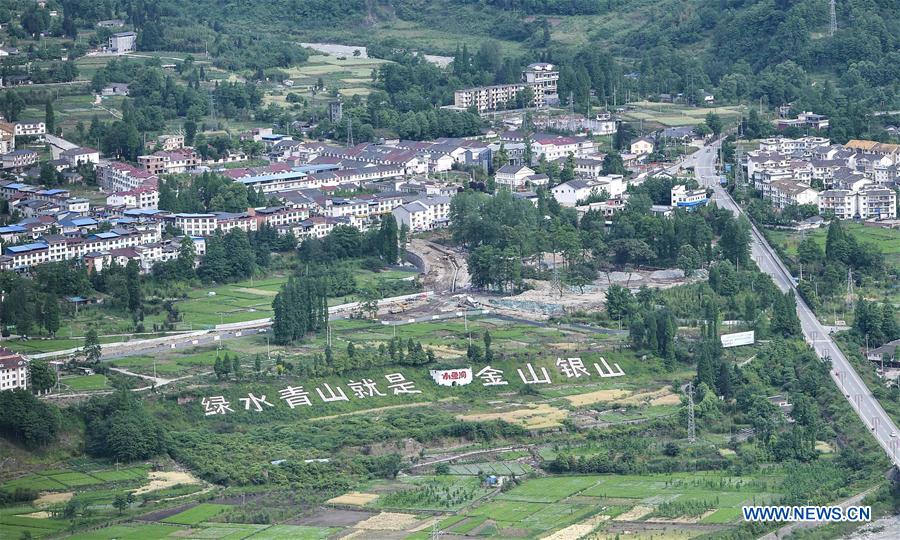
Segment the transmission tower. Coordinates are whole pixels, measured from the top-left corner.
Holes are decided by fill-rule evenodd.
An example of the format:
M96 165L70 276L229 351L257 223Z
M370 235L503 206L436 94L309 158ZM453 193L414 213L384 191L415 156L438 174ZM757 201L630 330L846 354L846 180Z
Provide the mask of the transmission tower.
M829 35L833 37L837 29L836 16L836 0L830 0L830 30Z
M696 439L696 431L695 418L694 401L693 396L694 392L693 383L689 382L685 388L688 399L688 439L690 443L694 443Z
M347 119L347 144L348 148L354 145L353 141L352 124L352 118L348 114Z
M551 281L551 294L558 294L558 298L562 298L563 294L563 286L559 272L554 260L554 267L552 276Z
M852 305L853 289L854 289L852 275L852 269L848 269L847 288L847 293L846 302L848 306Z

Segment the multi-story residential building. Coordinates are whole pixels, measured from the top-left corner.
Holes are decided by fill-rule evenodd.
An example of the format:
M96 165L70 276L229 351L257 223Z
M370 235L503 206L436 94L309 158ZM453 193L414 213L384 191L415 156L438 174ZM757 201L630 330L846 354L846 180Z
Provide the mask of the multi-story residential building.
M136 38L137 36L135 32L130 31L128 32L113 33L108 39L108 50L113 53L118 54L125 54L134 51L136 47Z
M897 203L896 192L892 189L876 186L867 186L858 192L858 211L862 219L897 219Z
M790 154L796 152L810 152L815 148L822 147L826 147L830 145L830 139L822 137L808 136L795 139L780 137L767 138L760 140L759 148L759 152L768 153Z
M110 194L106 199L106 204L111 207L142 208L154 209L158 207L159 199L159 190L155 187L141 187L130 190L121 191Z
M872 185L867 185L857 190L843 189L835 189L823 191L819 195L819 213L833 213L836 218L843 219L896 219L896 192L890 189Z
M420 232L445 227L449 224L450 197L423 197L397 207L392 212L398 223L407 227L411 232Z
M836 219L853 219L857 214L857 197L856 192L843 189L831 189L819 193L819 211L821 214L828 213L832 213Z
M176 214L169 217L172 221L175 228L181 231L188 236L200 236L204 237L212 235L218 227L216 215L211 213L182 213Z
M460 108L467 109L474 106L480 112L506 107L507 103L515 101L518 94L527 88L531 88L533 95L532 101L526 106L543 107L553 104L558 101L557 89L559 73L552 64L544 63L530 64L522 73L522 82L518 83L470 88L454 92L454 106Z
M98 183L103 191L110 192L126 191L139 188L150 182L155 185L157 177L143 170L126 163L112 161L103 163L97 166L97 175Z
M2 169L21 169L35 164L38 162L39 156L37 152L30 150L21 149L19 150L14 150L6 154L2 155Z
M8 349L0 347L0 391L13 390L18 388L23 389L27 389L28 385L28 361L21 355Z
M94 233L82 238L67 237L59 235L45 237L38 241L27 244L7 247L4 251L4 256L0 257L0 269L7 270L23 270L43 263L81 258L90 253L107 251L115 249L128 248L159 241L161 237L159 229L115 229L105 232Z
M88 164L97 165L100 161L100 152L94 149L87 147L72 148L74 149L65 150L60 153L60 158L65 161L68 167L73 168Z
M534 106L541 108L550 105L555 105L559 100L557 86L558 88L559 72L553 64L541 62L529 64L522 73L522 82L526 85L531 88L534 94Z
M46 134L46 127L44 122L37 121L33 122L17 122L14 124L15 128L15 136L38 136Z
M167 174L173 174L186 172L195 168L201 164L201 160L199 156L192 148L185 147L171 151L161 151L148 155L138 156L138 163L146 172L152 175Z
M15 125L4 122L0 122L0 154L5 154L15 150Z
M765 184L764 183L762 192L763 198L768 200L777 208L782 209L794 205L818 204L818 192L809 185L801 181L790 179L778 180Z

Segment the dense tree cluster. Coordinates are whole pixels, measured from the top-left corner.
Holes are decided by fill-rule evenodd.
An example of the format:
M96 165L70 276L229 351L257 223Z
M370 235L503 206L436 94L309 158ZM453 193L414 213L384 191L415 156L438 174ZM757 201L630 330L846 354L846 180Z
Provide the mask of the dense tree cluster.
M27 448L34 449L45 446L54 442L61 428L59 411L56 407L37 398L29 391L22 389L0 392L0 432L11 440L19 442Z
M281 344L285 344L304 339L307 334L325 329L328 320L327 299L328 295L327 280L322 277L294 277L283 285L273 301L273 330L275 342Z
M354 226L342 225L335 226L329 234L322 239L312 237L304 240L299 247L299 256L302 261L310 263L325 264L346 259L365 257L378 257L387 264L396 264L399 260L399 240L402 233L405 237L406 232L399 230L396 220L391 214L385 214L381 219L378 227L372 227L364 233Z
M212 172L205 172L196 176L173 176L161 179L159 187L160 195L158 208L174 212L196 213L222 211L227 212L243 212L250 208L265 206L268 201L260 190L256 190Z
M111 395L93 398L78 408L86 426L85 450L89 455L113 459L123 462L128 462L150 458L166 451L166 441L163 429L131 392L124 389Z

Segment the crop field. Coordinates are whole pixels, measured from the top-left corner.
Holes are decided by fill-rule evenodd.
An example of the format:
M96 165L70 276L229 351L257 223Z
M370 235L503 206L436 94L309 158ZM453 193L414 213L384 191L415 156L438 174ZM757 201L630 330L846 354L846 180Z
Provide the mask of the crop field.
M520 464L516 462L485 462L479 463L453 465L450 466L450 473L457 475L470 475L489 474L506 476L511 475L515 475L520 476L532 471L532 467L526 464Z
M218 504L204 503L164 519L162 521L168 523L191 525L197 525L229 509L231 506Z
M298 67L294 67L286 70L293 83L292 87L279 86L277 90L267 93L264 101L283 105L290 105L286 100L287 93L295 93L313 100L328 101L332 99L328 90L336 87L343 96L368 95L372 89L372 71L388 61L378 59L354 57L350 55L341 60L338 56L320 55L310 56L309 61ZM310 92L320 79L327 90L314 96Z
M645 130L653 124L657 124L665 127L678 126L693 126L703 121L709 112L715 112L726 122L735 121L741 114L739 107L715 107L705 108L666 103L657 103L642 101L628 104L635 109L626 111L622 116L627 120L646 123Z

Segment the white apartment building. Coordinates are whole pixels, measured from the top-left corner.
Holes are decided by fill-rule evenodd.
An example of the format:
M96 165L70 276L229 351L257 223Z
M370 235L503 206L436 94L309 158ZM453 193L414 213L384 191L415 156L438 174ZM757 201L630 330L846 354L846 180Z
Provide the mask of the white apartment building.
M175 228L181 231L186 235L191 236L211 236L218 227L217 219L215 214L185 213L171 215Z
M156 180L156 176L150 174L145 171L126 163L118 162L113 161L99 164L97 168L97 176L98 182L102 190L109 192L129 191L141 187L146 182L150 180Z
M134 51L136 47L136 33L132 31L127 32L113 33L108 40L108 47L109 51L118 54L125 54Z
M532 154L532 160L539 160L542 156L548 161L553 161L562 157L568 157L569 154L573 154L577 158L592 155L597 151L593 141L585 137L575 137L548 135L544 135L535 137L531 144Z
M198 154L191 148L186 147L171 151L160 151L152 154L139 156L137 159L140 166L148 173L153 175L164 174L173 174L182 173L191 170L200 165L201 160Z
M13 390L18 388L27 389L28 385L28 362L23 356L8 349L0 347L0 391Z
M896 194L893 190L876 186L865 186L859 190L837 189L823 191L819 195L819 213L832 212L837 219L896 219Z
M554 103L558 101L557 87L559 78L559 71L550 63L532 63L523 71L520 83L488 86L471 88L460 90L454 92L454 106L467 109L474 106L481 112L505 107L507 103L515 100L518 93L529 87L533 92L533 102L527 105L541 108Z
M802 205L809 204L818 205L818 192L809 185L803 182L795 180L788 179L786 180L778 180L765 185L764 183L762 192L763 198L769 200L776 207L782 209L792 205Z
M818 147L826 146L830 145L830 139L822 137L817 137L811 136L794 139L779 137L768 138L760 140L759 149L760 152L771 152L783 154L787 154L799 151L806 152Z
M60 261L80 258L92 252L102 252L117 249L128 248L159 241L161 237L159 229L147 229L143 230L131 229L127 230L117 229L117 230L92 234L83 238L73 238L56 235L43 240L23 245L6 247L3 255L0 259L0 270L18 270L27 269L36 265L48 262Z
M15 128L15 136L38 136L46 134L46 127L44 122L17 122L14 124Z
M155 188L143 187L130 190L117 192L110 195L106 198L106 205L114 207L124 206L126 208L142 208L157 209L159 201L159 191Z
M420 232L445 227L449 224L450 197L424 197L397 207L392 212L399 225L406 225L411 232Z

